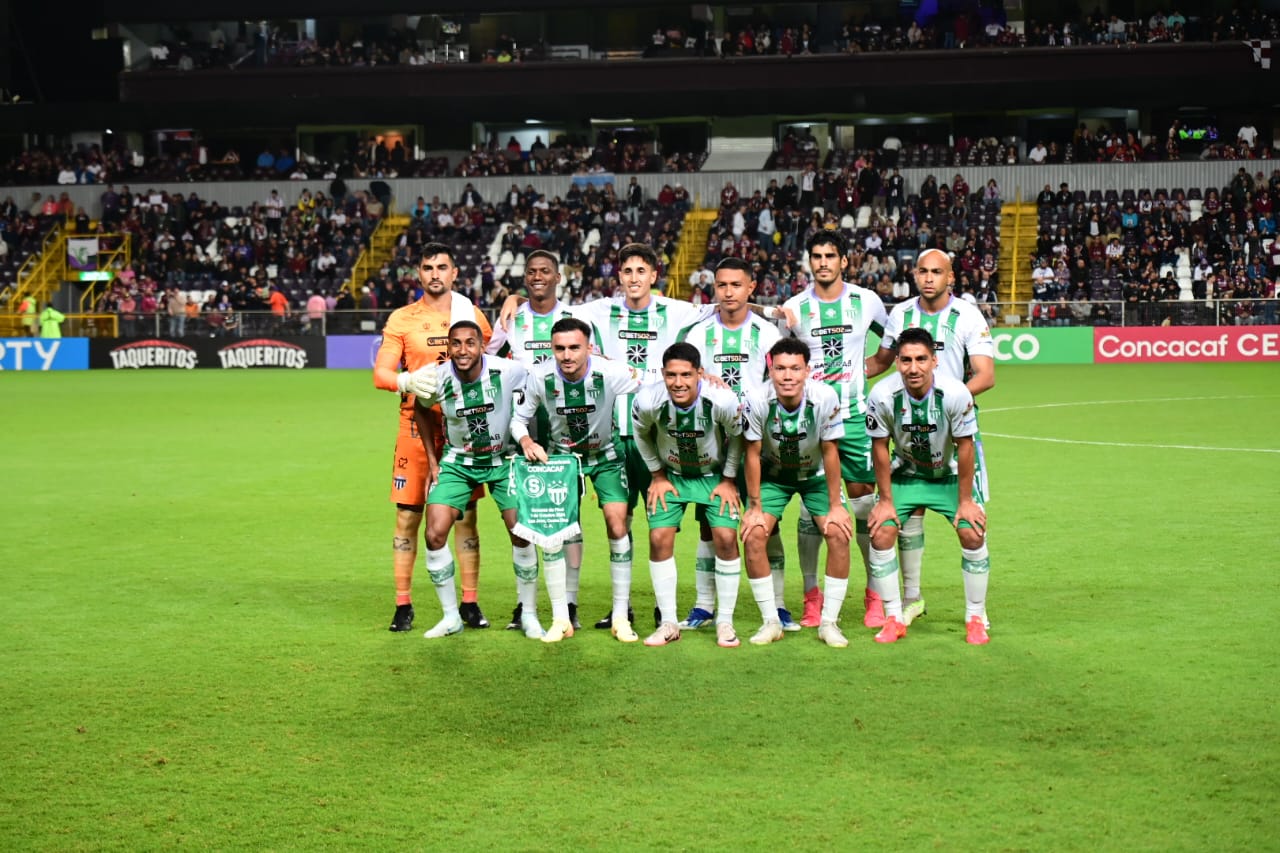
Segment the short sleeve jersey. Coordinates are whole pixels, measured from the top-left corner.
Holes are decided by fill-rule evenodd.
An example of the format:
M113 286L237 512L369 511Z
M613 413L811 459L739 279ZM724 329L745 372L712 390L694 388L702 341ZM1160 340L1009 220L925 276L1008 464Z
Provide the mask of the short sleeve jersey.
M527 376L527 369L517 361L483 356L482 367L476 380L468 382L459 377L452 363L447 361L436 367L438 379L436 394L421 403L425 405L438 404L442 411L446 434L445 451L441 461L469 467L494 467L504 464L508 455L515 452L509 430L514 408L522 398Z
M741 410L737 397L731 391L700 382L698 395L689 407L682 409L673 402L664 382L646 384L635 396L632 412L637 446L650 471L666 470L670 473L689 478L719 476L736 477L741 457L741 443L728 440L742 434Z
M593 326L595 344L602 355L636 369L650 379L659 379L661 375L662 356L666 348L677 341L680 330L699 321L711 310L709 306L698 306L660 296L651 296L645 310L633 310L627 307L622 299L597 300L574 308L574 315ZM618 426L622 436L632 436L631 401L629 397L618 404Z
M552 311L542 314L534 313L528 303L522 305L513 318L509 331L499 324L494 332L486 352L516 359L530 367L552 360L551 328L558 320L573 315L563 303L557 302Z
M623 454L620 438L614 427L616 400L634 393L640 386L638 372L620 363L591 357L581 380L575 382L567 381L554 361L543 363L531 369L523 397L516 408L514 420L527 426L540 408L548 416L550 452L575 453L580 455L585 466L621 459Z
M813 287L783 303L797 317L797 325L791 332L809 346L813 368L812 378L825 383L835 390L839 398L841 418L847 419L864 413L866 389L865 366L867 332L882 333L888 318L882 302L875 292L846 282L842 294L832 302L821 300Z
M386 359L397 360L401 368L412 371L429 364L446 362L447 356L447 332L451 325L462 320L472 320L478 324L486 345L492 336L492 329L486 317L466 296L452 292L449 312L439 311L420 300L391 312L385 325L377 358L380 362ZM411 395L402 395L401 413L412 416L413 400Z
M978 308L964 300L952 297L948 305L936 313L928 313L920 306L918 297L894 306L890 313L881 344L883 348L891 348L906 328L924 328L933 336L940 374L964 382L971 376L970 357L985 356L994 359L994 344L985 318Z
M868 400L867 431L872 438L892 438L891 458L894 478L933 480L945 479L957 473L953 439L977 434L977 422L972 395L961 381L935 373L933 386L918 400L907 391L899 374L889 376L874 387Z
M680 340L687 341L699 350L704 371L719 377L741 398L745 392L762 388L765 381L765 356L781 336L774 325L753 314L749 314L747 322L737 329L728 329L716 314L680 331Z
M776 389L771 382L744 396L744 435L746 441L760 441L761 474L763 479L794 484L824 474L821 441L838 441L844 434L838 396L832 387L809 378L806 382L800 405L794 410L786 409L777 398Z

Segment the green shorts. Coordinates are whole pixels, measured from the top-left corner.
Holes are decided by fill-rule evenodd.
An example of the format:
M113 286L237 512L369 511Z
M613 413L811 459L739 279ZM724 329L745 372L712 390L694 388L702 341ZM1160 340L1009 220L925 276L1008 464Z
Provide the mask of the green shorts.
M901 520L909 516L914 510L922 508L936 512L944 516L949 521L953 521L958 507L958 477L952 476L939 480L926 480L915 478L892 478L892 484L895 510ZM961 521L959 527L973 527L967 522ZM885 523L893 526L892 520Z
M629 479L622 460L602 462L594 465L583 465L583 475L590 479L596 494L599 506L609 503L626 503L629 497L628 488Z
M812 516L826 516L830 510L825 475L815 475L798 483L788 483L769 480L761 483L761 506L763 511L777 519L781 518L792 496L799 494L803 504ZM841 503L846 502L842 489L841 494Z
M516 499L510 488L510 462L496 466L474 467L462 466L455 463L441 463L438 479L427 495L427 504L441 504L451 506L460 514L464 512L476 487L488 484L492 496L500 511L516 508Z
M738 528L739 524L738 507L723 506L718 498L713 500L711 494L721 481L721 477L717 476L694 478L686 478L673 474L668 474L668 478L679 494L665 496L666 510L659 506L648 518L649 528L678 528L688 505L697 505L703 513L710 527Z
M845 435L837 441L838 452L840 460L843 481L865 484L875 484L875 476L871 461L871 440L866 431L864 416L853 416L845 422Z
M627 501L629 510L633 510L638 504L643 502L652 478L647 466L640 454L633 437L624 435L621 440L625 456L625 464L626 484L628 491Z

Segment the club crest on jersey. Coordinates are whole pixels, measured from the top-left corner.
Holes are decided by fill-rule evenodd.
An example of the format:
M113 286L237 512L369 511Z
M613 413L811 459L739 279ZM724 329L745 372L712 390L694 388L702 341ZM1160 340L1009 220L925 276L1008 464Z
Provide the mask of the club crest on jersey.
M406 488L407 484L407 477L401 476L395 476L393 479L393 485L395 490L402 490Z

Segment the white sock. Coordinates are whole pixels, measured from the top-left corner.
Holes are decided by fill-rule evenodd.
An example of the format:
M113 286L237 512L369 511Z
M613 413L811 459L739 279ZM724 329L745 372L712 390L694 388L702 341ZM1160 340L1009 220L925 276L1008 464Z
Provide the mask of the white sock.
M904 598L907 602L921 598L920 583L925 540L923 516L912 515L903 524L898 537Z
M727 560L715 556L714 561L715 572L714 578L716 597L716 624L728 624L732 623L740 581L741 569L741 557Z
M678 622L676 603L677 569L674 557L658 561L650 560L649 567L657 605L661 612L661 618L663 622Z
M581 534L571 538L566 544L564 549L567 567L566 574L566 596L569 603L577 604L580 585L580 576L584 547Z
M870 538L867 521L876 502L876 496L874 493L849 500L850 513L855 520L856 540L862 559L869 587L870 576Z
M428 549L426 553L426 567L442 607L443 618L458 617L457 591L454 584L455 566L452 554L447 547L436 550Z
M512 547L513 566L516 577L517 596L522 608L523 616L536 618L537 610L537 587L538 569L536 549L533 545Z
M972 550L962 549L962 567L966 604L966 622L973 616L985 616L990 563L988 549L985 541L979 549Z
M629 536L609 540L613 606L612 617L615 624L626 620L631 588L632 564L632 553Z
M902 618L902 600L899 594L898 560L896 551L892 547L887 550L871 548L869 555L871 568L870 589L882 597L885 617L897 617L900 622Z
M566 591L566 562L564 550L549 551L544 549L543 556L543 574L551 606L553 619L569 620L568 601Z
M772 580L769 576L761 578L749 578L749 583L755 600L760 610L763 621L778 621L776 600L774 594Z
M848 578L836 578L830 575L824 575L824 597L821 620L834 622L838 620L848 588Z
M695 570L695 579L696 597L694 606L708 612L712 612L715 607L717 585L716 574L716 558L711 540L699 540L696 551Z
M804 591L807 592L818 585L818 565L819 549L823 540L822 534L815 525L809 512L802 504L800 516L797 523L797 544Z

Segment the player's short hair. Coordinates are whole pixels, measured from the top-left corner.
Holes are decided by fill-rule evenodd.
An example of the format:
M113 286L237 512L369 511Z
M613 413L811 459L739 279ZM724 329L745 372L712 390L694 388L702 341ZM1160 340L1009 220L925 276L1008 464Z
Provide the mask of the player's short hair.
M543 249L538 249L529 253L525 259L526 269L529 262L536 258L543 258L550 261L558 274L559 272L559 259L553 252Z
M654 270L658 270L658 260L657 255L653 248L643 243L634 242L625 245L619 250L618 263L619 269L629 258L638 257Z
M551 328L551 335L553 336L560 333L579 332L590 341L592 329L586 322L574 317L563 317L555 322Z
M696 370L702 368L700 351L693 344L683 341L672 344L663 352L663 368L672 360L681 360L689 362Z
M829 245L835 247L840 257L845 257L848 252L848 244L846 238L839 230L818 229L806 242L806 253L810 253L816 246Z
M483 341L483 333L478 323L472 320L461 320L452 324L448 330L448 337L452 338L456 332L462 329L467 328L473 329L478 337Z
M453 248L447 244L434 241L424 244L421 248L418 256L419 262L427 258L439 255L445 255L449 258L451 265L457 266Z
M740 271L746 273L750 278L752 275L752 268L747 262L740 258L734 257L726 257L719 262L715 268L715 272L719 272L722 270Z
M801 356L806 365L810 360L810 349L808 345L794 337L782 337L768 350L768 357L771 363L776 356L785 354Z
M926 346L931 353L935 351L935 342L933 337L930 332L926 329L918 327L912 327L904 330L897 338L893 348L895 352L899 351L903 345L910 344L918 344Z

